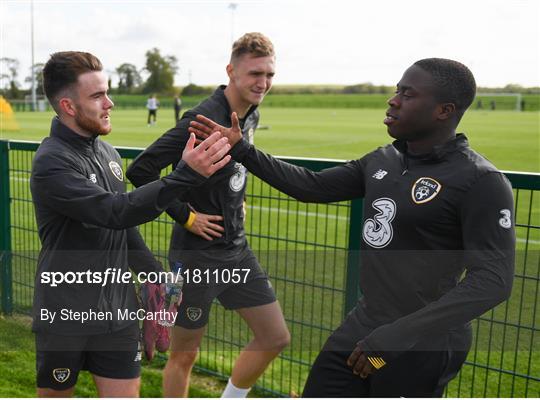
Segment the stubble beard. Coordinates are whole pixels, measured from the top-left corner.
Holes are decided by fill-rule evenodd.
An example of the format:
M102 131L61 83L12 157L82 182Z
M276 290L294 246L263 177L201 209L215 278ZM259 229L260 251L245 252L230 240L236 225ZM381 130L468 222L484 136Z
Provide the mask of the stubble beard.
M96 120L89 117L82 111L75 116L75 121L80 128L89 133L93 135L108 135L112 128L110 123L106 128Z

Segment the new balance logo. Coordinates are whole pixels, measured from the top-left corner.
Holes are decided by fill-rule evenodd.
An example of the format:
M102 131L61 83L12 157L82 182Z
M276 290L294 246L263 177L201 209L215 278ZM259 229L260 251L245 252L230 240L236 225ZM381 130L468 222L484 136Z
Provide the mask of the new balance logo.
M380 169L377 172L371 176L374 178L380 180L384 178L388 173L387 171Z
M379 369L383 367L386 363L382 358L378 357L367 357L370 363L377 369Z

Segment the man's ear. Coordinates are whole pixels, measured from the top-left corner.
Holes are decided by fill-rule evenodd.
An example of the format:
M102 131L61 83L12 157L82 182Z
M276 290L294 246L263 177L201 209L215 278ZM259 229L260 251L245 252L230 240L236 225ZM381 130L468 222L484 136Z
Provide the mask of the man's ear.
M226 67L226 71L229 78L230 79L232 80L233 76L234 67L233 67L232 63L229 63Z
M74 117L76 113L76 107L72 99L67 97L64 97L59 100L59 106L61 111L67 115Z
M455 115L456 107L454 103L444 103L439 105L437 119L442 120L446 120L451 118Z

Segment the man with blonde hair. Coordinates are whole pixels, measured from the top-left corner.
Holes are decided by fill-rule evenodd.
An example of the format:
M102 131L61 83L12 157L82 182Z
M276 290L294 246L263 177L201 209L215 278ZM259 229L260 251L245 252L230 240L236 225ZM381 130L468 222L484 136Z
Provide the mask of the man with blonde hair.
M191 190L166 210L176 222L172 234L169 256L171 264L182 267L185 279L183 298L172 333L171 351L164 373L164 397L187 396L190 376L207 323L212 300L216 297L225 308L235 310L247 323L253 334L253 339L244 347L236 361L223 397L245 397L252 386L270 363L291 340L280 306L268 278L248 245L244 229L244 213L243 206L246 184L246 169L239 163L231 162L202 186ZM128 178L137 186L159 179L161 170L179 161L179 153L189 138L188 127L198 113L224 124L231 125L230 114L236 112L240 120L239 125L244 137L251 141L259 120L258 106L272 85L275 59L273 44L261 33L247 33L234 43L230 60L226 68L229 84L218 88L213 95L185 114L178 123L155 142L132 163L127 172Z

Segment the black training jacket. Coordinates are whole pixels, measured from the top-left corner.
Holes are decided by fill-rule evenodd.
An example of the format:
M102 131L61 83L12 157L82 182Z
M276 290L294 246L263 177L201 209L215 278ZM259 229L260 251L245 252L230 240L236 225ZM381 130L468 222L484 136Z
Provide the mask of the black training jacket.
M166 211L176 221L171 238L171 250L202 250L210 247L214 250L231 250L246 246L244 227L243 203L245 194L247 171L240 163L232 161L209 178L203 185L191 189L173 202ZM164 134L135 159L126 172L127 177L136 187L159 179L160 171L170 165L176 165L189 138L188 128L190 121L195 120L196 114L202 114L223 126L231 126L231 110L224 93L225 86L219 86L213 95L192 109L184 113L177 125ZM183 225L187 220L190 212L189 205L198 212L216 215L222 215L225 232L222 237L209 241L186 230ZM259 113L253 106L240 123L245 138L252 138L259 120ZM226 253L220 253L223 258Z
M466 137L461 134L446 144L435 147L431 154L415 157L407 154L405 143L398 141L376 150L357 160L316 173L278 160L257 150L245 141L239 142L230 153L252 173L288 195L305 202L329 202L364 198L362 229L360 283L362 295L354 312L371 333L363 339L362 348L372 354L384 354L387 361L407 350L453 331L469 334L469 322L509 297L513 281L515 241L512 187L506 177L488 161L469 147Z
M39 147L34 158L30 184L42 249L39 255L34 294L33 315L33 330L46 331L64 335L99 334L122 329L137 321L131 320L117 320L117 310L134 310L138 309L133 283L88 284L85 277L81 283L66 283L53 286L49 283L43 283L43 272L103 272L109 267L125 272L130 268L137 272L161 271L161 267L144 243L136 227L157 217L174 198L189 188L203 183L206 179L192 170L182 161L171 174L160 180L126 194L121 158L114 148L97 137L87 138L78 135L62 123L58 118L53 118L50 137L45 138ZM41 308L55 313L65 309L79 312L92 310L113 313L114 320L90 321L83 324L79 321L70 320L60 321L58 316L53 324L41 319Z

